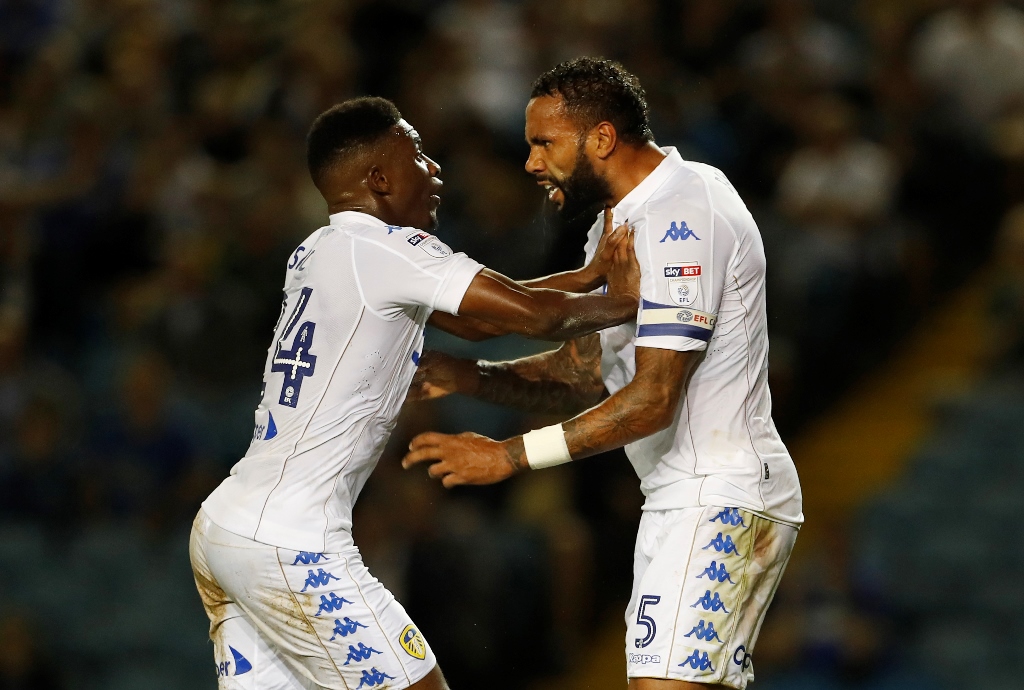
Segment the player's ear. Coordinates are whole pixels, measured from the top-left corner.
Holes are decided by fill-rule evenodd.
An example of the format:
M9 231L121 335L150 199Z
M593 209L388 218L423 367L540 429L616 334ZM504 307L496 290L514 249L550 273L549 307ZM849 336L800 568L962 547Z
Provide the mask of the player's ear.
M590 138L593 146L593 153L600 159L604 160L614 152L617 144L617 133L613 125L609 122L605 121L600 123L592 130Z
M373 165L368 171L366 177L366 182L369 189L373 192L386 195L392 193L391 184L387 176L379 165Z

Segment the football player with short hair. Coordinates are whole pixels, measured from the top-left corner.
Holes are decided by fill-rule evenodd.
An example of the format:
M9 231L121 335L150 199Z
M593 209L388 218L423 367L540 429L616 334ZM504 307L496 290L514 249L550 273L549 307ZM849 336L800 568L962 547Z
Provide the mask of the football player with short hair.
M443 690L447 687L429 646L401 605L365 568L351 535L353 504L385 447L422 353L424 327L434 310L460 316L460 327L561 341L634 319L637 309L639 272L627 229L607 227L597 259L585 268L529 284L517 283L452 250L433 234L442 185L439 166L423 153L419 136L389 100L362 97L337 105L318 116L309 133L307 150L310 175L329 206L330 222L303 241L287 262L282 309L268 353L250 448L221 485L206 499L192 529L190 554L197 585L210 621L220 688L226 689L328 688L338 690L382 687ZM585 294L607 282L607 295Z
M474 434L447 435L428 432L414 438L403 464L431 462L428 473L448 486L497 482L523 471L565 463L623 446L639 477L646 500L635 547L633 592L626 613L627 676L633 690L679 690L712 686L743 689L753 678L752 655L760 626L787 563L804 515L796 468L771 419L765 291L765 256L759 230L739 195L719 169L683 159L675 149L654 145L644 93L637 79L615 62L582 57L555 67L537 80L526 110L526 137L531 151L526 165L564 215L572 216L596 205L613 206L615 221L635 227L636 251L641 267L641 307L636 321L567 342L554 351L510 362L473 362L435 353L425 354L411 396L422 400L456 392L534 412L576 414L569 421L499 442ZM603 228L599 218L591 229L585 254L595 256Z

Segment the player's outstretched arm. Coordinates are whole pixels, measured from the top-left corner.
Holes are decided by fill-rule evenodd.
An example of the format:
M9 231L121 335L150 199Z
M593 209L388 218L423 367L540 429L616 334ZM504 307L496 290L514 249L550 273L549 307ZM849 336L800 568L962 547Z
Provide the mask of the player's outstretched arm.
M626 445L669 427L676 418L679 403L691 374L702 353L638 347L636 351L636 374L632 382L597 405L563 424L565 445L572 460L580 459ZM488 484L503 480L529 467L523 435L499 442L473 433L450 435L429 432L415 436L402 463L406 468L421 462L433 462L428 471L431 477L441 479L446 487L464 484Z
M443 353L428 351L422 356L408 395L409 400L428 400L459 393L484 401L533 413L556 414L575 414L598 403L605 391L600 369L601 349L599 335L592 334L566 342L559 349L512 361L494 362L459 359Z
M619 243L627 238L628 225L624 224L613 229L611 209L606 208L604 215L604 230L592 260L583 268L524 281L518 281L520 285L527 288L557 290L573 293L586 293L594 291L606 283L606 278L613 266L615 258L615 251ZM468 317L463 314L457 316L443 312L434 311L428 322L434 327L466 340L480 341L506 334L509 332L481 320Z
M607 276L607 295L573 294L555 290L526 287L496 272L485 269L476 275L461 301L458 313L486 323L503 331L546 340L563 341L632 320L636 317L639 301L640 268L635 256L634 237L630 232L629 237L615 247L615 258Z

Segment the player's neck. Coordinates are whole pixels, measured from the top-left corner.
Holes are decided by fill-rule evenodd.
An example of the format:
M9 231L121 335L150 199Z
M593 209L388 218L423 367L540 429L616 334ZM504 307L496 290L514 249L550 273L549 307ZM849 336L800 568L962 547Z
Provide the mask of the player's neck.
M330 215L347 211L353 211L363 213L372 216L385 223L395 225L403 225L390 216L393 215L388 208L378 203L374 203L373 199L368 200L364 198L356 198L349 196L350 197L340 198L328 203L328 211Z
M613 195L607 200L610 206L615 206L654 171L667 155L653 142L649 142L644 146L636 148L627 145L620 151L616 151L615 161L609 167L607 178Z

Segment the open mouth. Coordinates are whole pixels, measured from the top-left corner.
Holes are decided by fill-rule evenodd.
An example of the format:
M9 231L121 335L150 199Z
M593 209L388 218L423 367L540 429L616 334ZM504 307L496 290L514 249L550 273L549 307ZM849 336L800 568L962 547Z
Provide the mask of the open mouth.
M537 183L546 188L547 197L549 201L559 206L563 205L565 200L564 194L561 189L561 188L546 180Z

